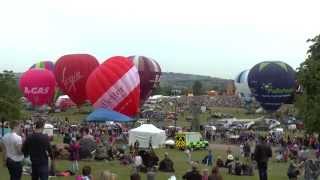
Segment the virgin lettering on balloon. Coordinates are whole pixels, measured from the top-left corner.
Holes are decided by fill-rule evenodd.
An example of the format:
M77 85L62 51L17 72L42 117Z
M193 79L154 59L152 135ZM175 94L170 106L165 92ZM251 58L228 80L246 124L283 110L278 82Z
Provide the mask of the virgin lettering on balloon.
M82 76L80 72L75 72L70 75L67 78L66 76L66 72L67 68L64 68L63 71L62 78L62 82L65 87L67 90L68 91L75 91L77 90L76 85L76 83L84 77L85 76Z
M50 87L35 87L28 89L30 88L26 87L24 89L24 93L27 94L47 94L49 91Z
M140 83L140 81L139 76L135 76L138 72L136 68L134 67L133 67L125 74L111 87L93 104L95 108L99 107L112 109L114 108L126 98Z

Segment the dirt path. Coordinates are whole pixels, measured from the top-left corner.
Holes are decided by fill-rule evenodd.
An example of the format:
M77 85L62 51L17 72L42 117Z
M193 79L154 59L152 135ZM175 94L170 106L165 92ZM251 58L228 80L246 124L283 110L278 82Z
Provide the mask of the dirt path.
M210 149L217 150L225 151L229 148L227 147L230 147L232 152L239 152L239 145L235 145L229 144L231 145L227 144L210 144Z

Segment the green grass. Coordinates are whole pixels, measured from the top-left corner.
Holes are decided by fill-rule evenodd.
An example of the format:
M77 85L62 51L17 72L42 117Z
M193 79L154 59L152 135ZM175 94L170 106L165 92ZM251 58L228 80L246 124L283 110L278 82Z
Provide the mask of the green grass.
M100 172L107 170L117 174L119 180L128 180L132 169L130 166L124 166L120 165L118 161L109 162L85 161L80 161L80 170L83 166L87 165L91 166L95 179L97 180ZM175 176L180 180L183 174L191 168L187 163L186 156L183 152L173 149L159 149L155 151L161 160L166 150L169 154L169 155L174 162L174 167L176 171ZM269 172L268 170L270 180L282 180L287 179L286 173L288 164L282 163L276 163L271 160L269 164ZM85 118L85 113L88 109L83 110L73 109L66 112L58 113L54 113L54 115L64 120L64 117L68 117L71 122L76 122ZM243 109L235 108L212 108L212 112L218 112L231 114L238 118L255 118L259 116L255 115L247 115ZM258 180L257 171L255 171L255 177L238 176L234 176L228 175L225 170L221 169L221 172L225 180ZM70 162L63 160L57 160L56 163L56 167L58 171L67 170L70 166ZM9 179L7 169L2 166L2 157L0 152L0 179L5 180ZM200 162L202 158L206 155L207 151L196 151L192 153L192 159ZM212 149L215 157L219 156L224 157L227 155L225 154L227 146L223 146L226 148L218 148ZM190 126L190 122L184 121L188 114L184 116L179 116L179 120L177 122L179 126ZM168 180L169 174L158 172L156 179L163 180ZM200 117L200 123L206 123L210 113L203 113ZM58 178L52 178L55 179L74 180L76 177L60 177ZM61 142L61 138L55 138L54 144ZM30 179L30 177L24 176L22 180ZM142 179L146 179L145 174L141 174ZM202 166L201 165L200 170L202 170L206 167Z
M105 170L108 170L112 172L117 174L120 180L124 180L128 179L131 172L131 166L126 166L120 165L118 161L108 162L104 162L91 161L93 162L85 161L80 161L80 168L88 164L93 170L93 176L98 177L99 173ZM187 163L186 156L183 152L173 149L160 149L155 151L161 160L163 158L164 152L168 152L171 158L174 162L174 167L176 171L175 175L180 180L182 176L190 167ZM269 179L274 180L280 180L287 179L286 175L287 169L287 164L283 163L276 163L270 160L269 167ZM225 180L235 180L233 179L242 180L258 180L257 171L255 171L255 177L238 176L234 176L228 175L225 170L221 170ZM68 169L70 166L70 162L63 160L57 160L56 163L57 170L61 170L60 171ZM206 155L207 151L196 151L192 153L192 159L199 161ZM9 179L7 169L2 166L0 168L1 179L5 180ZM157 179L161 180L165 180L168 178L169 174L157 172ZM216 157L220 155L225 158L225 151L220 149L218 150L213 149L214 155ZM76 178L72 177L60 177L52 179L61 179L72 180ZM31 178L24 175L23 180L29 179ZM145 174L141 174L142 179L146 179ZM201 170L207 167L203 166L200 167Z

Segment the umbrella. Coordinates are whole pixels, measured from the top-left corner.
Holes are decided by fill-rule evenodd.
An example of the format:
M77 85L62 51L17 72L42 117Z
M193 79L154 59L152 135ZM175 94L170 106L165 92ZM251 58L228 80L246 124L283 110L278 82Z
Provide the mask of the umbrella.
M125 115L115 111L109 109L99 108L94 111L86 118L87 122L97 122L95 123L102 122L112 121L123 122L128 122L133 121L133 119Z

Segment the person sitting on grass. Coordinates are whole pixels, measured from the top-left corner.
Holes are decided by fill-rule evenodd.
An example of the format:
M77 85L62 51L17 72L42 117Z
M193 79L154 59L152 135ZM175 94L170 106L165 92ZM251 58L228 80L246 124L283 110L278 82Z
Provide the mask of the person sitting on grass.
M219 172L219 168L216 166L212 168L211 174L208 178L208 180L223 180L223 178Z
M156 171L155 173L156 169L157 168L153 167L148 169L146 174L147 178L147 180L156 180Z
M76 179L77 180L93 180L93 178L91 174L91 167L89 166L84 166L82 170L82 174L81 176L77 176Z
M140 169L144 167L142 157L138 154L137 153L134 157L134 166L138 173L140 170Z
M117 176L114 174L108 171L103 171L100 175L100 179L98 180L117 180Z
M244 176L253 176L254 169L253 168L252 162L249 158L245 158L245 160L243 164L242 165L242 171Z
M292 157L290 161L290 162L287 173L289 180L297 180L299 175L300 175L300 170L302 167L304 163L304 162L303 160L300 164L298 158L296 157Z
M72 139L72 138L69 133L65 133L63 140L63 143L66 144L70 144Z
M218 156L216 163L216 165L218 168L223 167L224 167L224 163L221 157L222 156Z
M204 169L203 172L202 176L202 180L208 180L209 176L209 172L208 169Z
M227 159L225 163L225 167L228 168L229 168L232 163L234 160L234 158L232 154L229 154L227 157Z
M205 164L207 166L212 166L213 164L213 157L212 152L210 149L208 152L208 155L206 156L205 157L202 161L202 164Z
M139 170L135 167L134 166L132 174L130 176L130 180L141 180L141 176L139 174Z
M237 157L236 156L235 161L234 161L228 166L229 172L228 170L229 174L241 176L242 168L240 160L239 162L239 157Z
M174 166L173 168L174 164L173 161L168 157L168 153L167 152L163 155L165 156L163 160L161 162L160 160L159 171L166 172L174 172Z
M184 174L182 178L184 180L202 180L202 176L197 169L198 164L194 162L192 164L192 170Z

